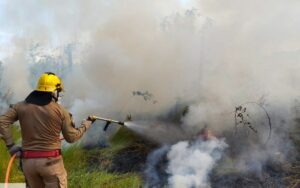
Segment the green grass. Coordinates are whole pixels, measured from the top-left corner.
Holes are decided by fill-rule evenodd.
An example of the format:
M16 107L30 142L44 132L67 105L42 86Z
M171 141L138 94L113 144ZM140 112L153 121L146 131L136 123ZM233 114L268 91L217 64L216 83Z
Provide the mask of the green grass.
M106 148L99 149L87 150L82 149L79 145L74 145L63 151L64 161L65 167L68 173L68 183L69 187L77 187L81 188L90 187L117 188L137 188L142 187L142 181L140 175L135 173L126 173L124 174L110 173L106 171L107 167L111 165L112 159L117 152L127 146L134 141L135 137L130 132L125 129L120 129L114 137L110 140L111 146ZM101 163L95 163L93 167L89 161L94 157L101 158Z
M98 170L102 168L99 167L88 168L88 158L97 152L104 155L107 155L107 157L114 156L109 153L109 149L105 148L105 152L95 150L87 151L83 149L77 145L78 146L72 146L63 152L64 159L65 163L65 167L68 173L68 181L69 187L77 187L81 188L94 187L113 187L117 188L128 187L141 187L141 181L139 176L135 174L117 174L109 173L104 170Z
M101 187L122 188L126 188L130 187L135 188L141 187L141 181L139 176L135 174L116 174L108 173L104 171L96 172L88 172L84 169L79 169L81 170L71 171L69 169L69 187L89 188L92 187Z
M116 134L110 139L110 143L112 144L113 148L115 148L117 147L118 149L123 148L138 140L139 140L139 136L135 134L131 131L126 128L120 128Z

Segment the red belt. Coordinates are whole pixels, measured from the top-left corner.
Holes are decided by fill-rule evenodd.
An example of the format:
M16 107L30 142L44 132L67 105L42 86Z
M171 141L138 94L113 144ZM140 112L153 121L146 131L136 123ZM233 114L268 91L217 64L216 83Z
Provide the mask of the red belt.
M32 151L26 150L28 151L22 151L22 158L42 158L53 157L57 157L61 155L61 150L59 149L55 150L49 151Z

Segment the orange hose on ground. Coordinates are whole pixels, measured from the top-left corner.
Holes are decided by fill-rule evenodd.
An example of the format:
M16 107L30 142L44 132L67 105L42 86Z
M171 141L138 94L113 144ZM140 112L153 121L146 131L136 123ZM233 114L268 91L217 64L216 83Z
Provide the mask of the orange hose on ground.
M14 159L15 161L16 155L15 153L10 159L7 169L6 173L5 180L4 188L8 188L9 179L12 166ZM63 137L59 139L62 141L65 139Z
M7 169L5 179L5 183L4 188L8 188L9 179L12 166L14 159L15 161L16 155L15 153L10 159Z
M5 180L4 188L8 188L9 179L12 166L13 163L16 157L16 154L14 154L10 159L7 169L6 173ZM63 136L61 139L60 137L60 141L63 141L64 140Z

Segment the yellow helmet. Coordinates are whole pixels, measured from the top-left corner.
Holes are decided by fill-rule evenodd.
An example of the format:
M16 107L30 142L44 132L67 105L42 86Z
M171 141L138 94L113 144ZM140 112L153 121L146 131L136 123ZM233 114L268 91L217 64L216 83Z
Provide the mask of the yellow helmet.
M36 89L37 91L46 92L50 92L59 91L59 92L63 91L63 84L61 80L58 76L53 73L49 72L45 72L47 73L42 74L40 78L39 79Z

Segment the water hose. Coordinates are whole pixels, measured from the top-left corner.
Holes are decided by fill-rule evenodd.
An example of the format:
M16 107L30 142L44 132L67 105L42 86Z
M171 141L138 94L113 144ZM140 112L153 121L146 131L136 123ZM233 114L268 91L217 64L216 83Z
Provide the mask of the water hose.
M16 154L14 154L10 159L6 172L5 181L4 188L8 188L9 179L12 166L13 163L16 157Z
M5 181L4 188L8 188L9 179L12 166L13 163L16 157L16 154L12 155L14 156L10 156L12 157L10 158L6 172ZM63 141L64 139L65 138L60 138L60 141Z

